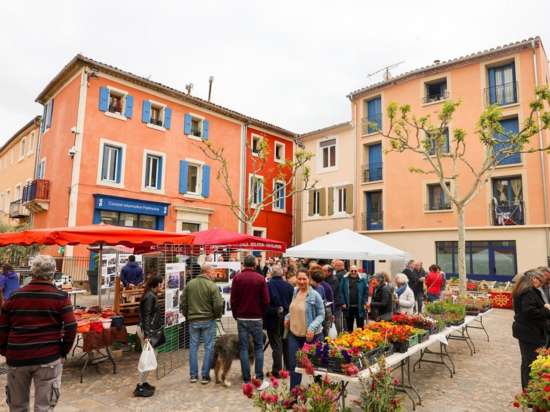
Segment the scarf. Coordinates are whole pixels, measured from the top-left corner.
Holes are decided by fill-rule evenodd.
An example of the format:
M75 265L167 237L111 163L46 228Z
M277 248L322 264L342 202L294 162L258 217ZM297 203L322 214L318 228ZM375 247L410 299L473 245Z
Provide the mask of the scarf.
M399 297L403 294L407 287L407 286L405 283L404 285L396 289L396 292Z

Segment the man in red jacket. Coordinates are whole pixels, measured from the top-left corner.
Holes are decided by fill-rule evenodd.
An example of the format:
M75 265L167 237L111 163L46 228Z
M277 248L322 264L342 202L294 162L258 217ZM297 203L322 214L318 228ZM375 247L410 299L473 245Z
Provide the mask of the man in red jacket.
M51 256L39 255L32 260L32 281L26 286L14 292L8 301L4 303L0 317L0 354L4 356L9 367L6 392L8 405L11 411L28 411L30 386L33 380L35 391L34 411L48 411L54 409L60 394L62 360L71 350L76 334L76 323L70 298L66 292L58 290L52 283L56 266L55 261Z
M269 294L265 278L255 271L256 265L256 258L249 254L244 261L244 269L233 278L230 301L233 315L237 322L240 347L240 359L243 379L246 384L251 380L248 350L249 335L251 336L254 344L255 368L255 377L260 380L264 379L263 368L264 355L263 350L263 318L266 310L269 304ZM267 388L270 381L264 380L259 390Z

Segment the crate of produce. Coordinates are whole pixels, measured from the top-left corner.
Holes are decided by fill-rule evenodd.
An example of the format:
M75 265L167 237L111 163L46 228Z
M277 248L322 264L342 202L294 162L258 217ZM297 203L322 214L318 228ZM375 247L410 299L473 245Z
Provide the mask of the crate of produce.
M418 344L419 343L418 339L418 335L411 335L408 340L409 348L414 346Z

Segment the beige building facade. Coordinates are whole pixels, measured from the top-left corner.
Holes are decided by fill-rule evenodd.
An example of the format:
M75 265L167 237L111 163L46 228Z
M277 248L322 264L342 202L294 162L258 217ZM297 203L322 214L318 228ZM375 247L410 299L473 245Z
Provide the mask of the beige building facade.
M388 132L389 120L385 110L389 103L409 104L414 115L435 117L446 101L462 101L446 131L446 154L454 151L453 128L466 130L466 155L473 164L481 164L485 151L475 132L481 113L491 104L498 105L503 113L501 124L506 132L517 133L530 113L530 105L537 87L548 85L549 77L548 61L541 39L537 37L427 66L353 92L348 96L352 102L353 120L357 122L356 135L356 176L357 180L355 226L358 231L410 253L411 257L422 260L426 267L433 263L439 264L446 273L454 274L458 272L457 251L457 215L434 175L411 173L410 168L426 168L427 159L414 152L388 152L389 144L379 131ZM550 165L548 153L518 153L503 159L466 209L467 271L472 279L510 280L515 273L548 263L550 219L549 206ZM459 165L457 183L462 195L471 187L474 177L465 165ZM543 131L532 137L530 147L536 149L550 145L550 133Z
M35 177L36 155L39 142L39 136L41 117L37 116L26 124L10 138L7 141L0 149L0 223L12 225L17 225L23 223L28 222L30 218L30 212L23 204L22 199L25 188Z
M349 121L301 135L298 139L306 151L315 154L309 163L310 173L310 183L316 182L314 189L299 194L296 201L297 209L295 213L296 228L295 233L295 245L342 229L354 229L355 197L356 178L355 173L355 134L353 125Z

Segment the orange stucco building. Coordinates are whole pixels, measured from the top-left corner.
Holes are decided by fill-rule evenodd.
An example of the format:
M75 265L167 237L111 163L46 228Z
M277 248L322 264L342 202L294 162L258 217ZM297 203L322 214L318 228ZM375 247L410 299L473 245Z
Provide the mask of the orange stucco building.
M30 211L23 205L22 198L25 185L32 181L34 177L36 158L37 146L39 139L40 116L36 116L26 124L11 137L6 142L0 149L0 222L10 225L16 225L29 222L30 218Z
M452 128L463 128L467 133L467 157L475 164L481 164L484 149L475 135L476 124L482 111L490 104L498 104L503 112L502 125L506 131L518 131L530 111L529 103L533 100L536 87L549 84L548 60L539 37L444 62L435 61L433 65L409 72L353 92L348 96L352 103L353 120L356 125L356 152L358 189L355 194L358 211L355 215L356 230L409 252L412 257L422 260L426 265L437 262L448 273L456 273L457 216L434 175L410 173L410 167L423 168L427 160L413 152L386 152L389 146L378 130L388 130L388 120L385 109L390 102L411 104L411 112L419 116L436 114L447 100L462 101L449 127L448 150L453 150ZM511 156L503 160L466 210L468 271L473 278L507 280L515 273L535 266L546 265L550 249L548 236L549 224L549 162L547 153L531 153ZM461 165L457 182L462 194L472 185L473 175ZM531 139L532 147L537 148L550 145L550 133L542 132Z
M224 155L230 166L231 191L244 194L246 187L244 175L246 160L245 140L248 128L256 127L264 133L277 136L292 147L294 134L283 129L97 61L78 55L50 82L36 100L44 105L39 164L32 197L27 203L34 213L34 227L72 226L103 222L112 224L182 232L218 227L235 231L244 230L230 210L228 196L217 181L218 163L205 155L201 149L206 142L224 149ZM266 234L285 241L290 238L287 233L279 235L268 230ZM291 220L287 230L292 231ZM67 253L77 253L68 248ZM292 157L292 148L287 153Z

